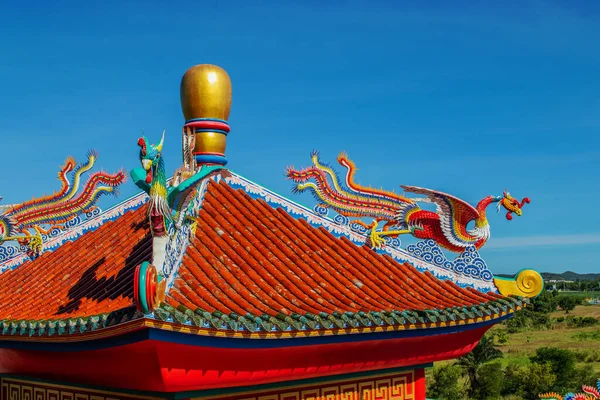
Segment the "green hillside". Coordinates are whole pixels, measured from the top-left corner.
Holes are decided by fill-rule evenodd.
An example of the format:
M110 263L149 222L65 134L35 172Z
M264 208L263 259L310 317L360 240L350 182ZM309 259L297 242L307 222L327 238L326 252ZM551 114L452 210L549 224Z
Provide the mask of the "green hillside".
M550 280L580 281L594 281L600 279L600 273L594 273L580 274L571 271L567 271L562 273L558 273L542 272L541 274L545 281Z

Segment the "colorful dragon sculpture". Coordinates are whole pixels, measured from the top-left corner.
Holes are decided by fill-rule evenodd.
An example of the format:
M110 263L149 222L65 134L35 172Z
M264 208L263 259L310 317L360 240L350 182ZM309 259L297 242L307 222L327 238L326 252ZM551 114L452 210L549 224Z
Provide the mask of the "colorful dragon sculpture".
M489 196L483 199L474 207L464 201L445 193L413 186L400 186L407 192L423 195L425 198L413 199L392 192L364 187L353 181L356 170L355 165L344 152L338 156L337 160L346 170L343 182L333 169L319 160L318 152L314 151L312 155L312 166L299 171L290 166L286 172L287 177L296 183L293 191L298 192L309 190L324 207L332 209L345 217L374 218L370 226L360 220L352 221L370 230L370 239L372 247L381 247L385 242L385 236L394 237L403 234L411 234L420 239L433 239L442 247L455 252L461 252L472 245L479 249L490 238L490 230L486 210L490 204L497 203L498 212L502 206L507 210L506 218L511 221L513 213L521 217L523 204L531 202L527 197L520 202L505 191L503 196ZM435 204L436 212L421 209L417 203L421 201ZM382 230L378 230L378 224L385 220ZM471 221L475 221L472 228L467 227Z
M30 255L39 255L43 248L42 234L47 234L54 229L64 229L63 225L79 214L93 211L96 203L101 195L110 193L117 194L117 187L125 181L126 177L122 171L112 174L97 172L90 176L81 193L78 195L82 176L91 170L97 159L97 153L92 150L87 154L87 162L77 164L73 157L68 157L58 173L58 177L61 182L60 190L51 195L38 198L13 206L4 207L0 215L0 244L6 241L16 240L20 244L28 247ZM49 227L44 229L43 225Z
M164 131L159 145L150 144L148 140L144 137L139 138L138 143L140 147L140 159L143 168L146 172L145 183L150 186L147 190L150 197L148 211L148 216L151 222L151 228L153 236L165 236L168 228L168 224L172 221L170 208L167 202L167 181L162 152L164 140Z
M595 400L600 399L600 379L598 379L597 383L595 388L591 386L584 385L582 388L583 393L579 393L575 394L573 393L569 393L564 396L562 396L557 393L550 393L540 394L539 397L541 399L564 400Z
M169 225L173 223L173 214L181 203L181 199L201 180L213 173L225 169L221 166L214 166L203 165L197 168L195 164L187 164L178 171L177 179L168 184L162 153L164 141L164 132L158 145L152 144L144 137L139 138L137 143L140 148L140 161L143 167L133 169L131 173L134 183L148 194L150 198L148 212L153 237L167 237Z

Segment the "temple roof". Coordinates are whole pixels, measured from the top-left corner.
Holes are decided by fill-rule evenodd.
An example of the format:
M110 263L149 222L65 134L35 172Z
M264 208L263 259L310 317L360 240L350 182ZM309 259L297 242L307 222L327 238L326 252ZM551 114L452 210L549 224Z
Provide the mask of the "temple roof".
M468 324L499 319L524 306L525 299L502 296L485 282L478 288L450 271L442 270L394 249L374 250L364 244L364 237L346 227L283 198L235 174L225 177L208 178L200 185L197 220L188 242L172 234L167 251L167 265L171 267L165 300L157 309L144 314L134 308L134 268L152 258L152 241L146 215L145 195L138 195L81 226L54 240L54 248L35 259L18 263L13 259L0 263L0 288L0 334L6 337L34 335L40 339L62 334L80 336L96 330L137 321L134 325L171 329L175 324L188 326L192 333L207 334L214 330L251 335L278 332L327 332L333 334L349 333L348 328L367 333L378 327L401 330Z
M132 315L135 310L133 299L133 276L135 267L150 257L152 248L148 224L145 217L146 206L129 211L114 221L107 221L96 229L88 232L74 241L67 241L55 250L46 252L37 258L0 274L0 284L2 294L0 302L0 333L4 335L29 334L35 330L38 335L47 334L73 333L122 321L124 315ZM41 326L39 321L56 322Z

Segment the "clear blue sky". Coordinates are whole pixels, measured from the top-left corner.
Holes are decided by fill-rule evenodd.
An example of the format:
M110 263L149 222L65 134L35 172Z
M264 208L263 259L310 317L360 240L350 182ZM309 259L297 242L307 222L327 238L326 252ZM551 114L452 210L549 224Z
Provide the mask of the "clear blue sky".
M179 166L181 114L179 102L179 80L187 68L203 62L224 66L233 80L233 98L227 154L231 169L280 193L292 195L283 174L286 165L307 166L311 149L320 148L324 159L334 160L339 151L346 150L359 166L359 182L396 190L401 183L447 191L475 204L483 196L501 194L506 187L517 197L531 197L522 217L509 222L494 212L490 217L492 240L481 250L494 273L510 273L529 266L544 271L600 272L600 213L597 204L600 193L600 51L600 2L527 2L452 2L453 7L439 5L448 2L284 1L117 1L93 2L31 1L3 5L0 11L0 159L3 167L0 189L4 204L21 201L57 189L56 170L68 154L82 159L90 147L100 151L99 165L108 170L138 166L136 141L142 129L154 140L166 128L166 162L170 173ZM135 186L128 181L121 198L135 193ZM298 199L312 206L311 197Z

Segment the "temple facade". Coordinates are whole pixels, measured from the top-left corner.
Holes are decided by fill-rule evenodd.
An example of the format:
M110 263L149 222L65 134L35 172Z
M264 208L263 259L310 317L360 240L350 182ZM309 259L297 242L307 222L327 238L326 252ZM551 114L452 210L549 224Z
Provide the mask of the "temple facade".
M507 220L521 215L529 199L518 200L507 193L486 197L474 206L448 194L424 188L404 186L402 195L357 184L354 163L343 153L336 159L341 166L336 170L313 153L308 168L286 170L295 192L309 191L317 200L309 209L227 168L226 150L232 94L230 78L222 68L205 64L191 67L183 76L180 91L184 122L181 138L183 162L169 171L162 158L163 147L176 142L172 137L131 138L131 147L139 149L139 160L130 160L130 177L141 192L102 212L95 204L103 194L111 193L126 180L124 171L91 173L97 157L92 151L82 163L68 157L59 172L60 188L55 194L0 208L0 400L109 399L425 399L425 369L436 361L457 358L471 351L488 329L513 315L543 290L543 281L537 271L523 270L512 279L495 277L478 252L491 236L485 209L490 205L505 210ZM404 236L417 238L414 244L402 246ZM435 206L435 210L420 208L423 203Z

